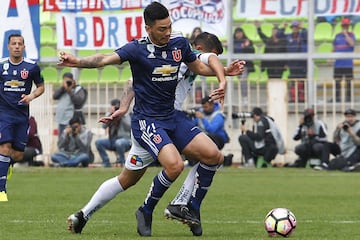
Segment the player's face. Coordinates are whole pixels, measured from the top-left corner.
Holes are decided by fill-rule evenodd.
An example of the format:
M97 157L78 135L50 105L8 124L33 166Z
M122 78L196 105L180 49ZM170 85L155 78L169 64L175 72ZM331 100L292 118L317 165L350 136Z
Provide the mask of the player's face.
M152 43L160 46L165 45L169 42L172 29L172 25L171 22L170 17L160 20L156 20L154 25L150 26L146 25L146 30Z
M24 39L21 37L12 37L9 42L8 45L8 47L10 58L16 58L14 59L21 58L22 58L24 50L25 50Z

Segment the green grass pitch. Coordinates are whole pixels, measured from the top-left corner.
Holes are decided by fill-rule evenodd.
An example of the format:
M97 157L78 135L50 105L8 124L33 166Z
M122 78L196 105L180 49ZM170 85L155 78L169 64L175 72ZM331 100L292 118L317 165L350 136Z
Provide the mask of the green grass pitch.
M268 211L276 207L287 207L294 213L297 219L297 228L290 239L322 240L327 239L360 239L359 225L360 221L360 177L358 173L327 172L318 172L311 169L285 169L279 168L261 169L220 168L202 205L202 221L204 233L201 239L270 239L263 228L263 220ZM136 222L134 212L143 202L153 178L161 169L153 167L148 169L147 173L136 186L121 194L102 209L94 214L80 236L67 232L66 218L85 204L103 181L118 174L121 169L95 169L27 168L15 169L12 178L8 183L8 194L9 202L0 203L0 239L8 240L95 239L103 240L112 239L143 239L136 233ZM189 169L187 167L183 173L165 194L157 206L153 216L153 239L194 239L187 226L164 218L163 211L167 204L174 197Z

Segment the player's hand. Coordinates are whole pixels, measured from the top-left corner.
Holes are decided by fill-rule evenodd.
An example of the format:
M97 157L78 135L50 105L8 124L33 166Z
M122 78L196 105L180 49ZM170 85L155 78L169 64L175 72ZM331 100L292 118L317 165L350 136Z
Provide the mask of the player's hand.
M31 93L27 95L26 94L22 94L21 97L20 101L17 103L24 105L29 105L32 100L36 98L35 97L33 93Z
M99 123L103 123L107 124L113 121L114 119L111 114L110 116L102 117L98 120Z
M225 92L226 86L224 87L225 86L220 86L219 88L214 90L209 96L211 101L216 102L214 101L219 101L219 102L223 107L224 102Z
M234 61L230 63L230 64L226 69L226 75L229 76L234 76L239 75L243 73L245 69L245 66L246 62L242 60L234 60Z
M105 123L105 124L109 123L114 120L114 119L119 118L125 115L126 111L125 111L120 108L121 109L116 110L114 113L109 116L107 116L100 118L98 122Z
M59 60L58 65L60 66L77 67L80 60L73 55L72 54L61 51L59 54Z

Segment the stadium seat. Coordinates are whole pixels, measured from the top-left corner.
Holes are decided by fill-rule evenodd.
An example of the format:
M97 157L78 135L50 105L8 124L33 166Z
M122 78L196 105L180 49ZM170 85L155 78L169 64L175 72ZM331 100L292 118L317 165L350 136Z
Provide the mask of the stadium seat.
M248 82L253 83L255 84L260 82L260 70L259 66L258 66L254 64L254 69L256 69L252 72L249 72L247 78Z
M105 82L115 82L119 81L120 77L119 69L115 66L107 66L103 68L101 72L101 77L100 81Z
M354 25L353 29L354 30L352 30L355 35L356 41L359 42L360 42L360 22L358 22Z
M332 43L328 42L325 42L321 43L321 44L317 46L316 51L318 53L331 53L333 48L333 47ZM322 64L327 63L328 60L326 59L317 59L313 61L317 64Z
M132 79L132 74L131 69L129 65L124 65L122 69L121 70L120 77L120 81L129 81L127 80Z
M65 67L60 70L60 74L59 78L63 79L62 78L63 74L69 72L71 73L72 71L73 70L69 67Z
M266 36L271 37L273 26L274 28L274 24L269 22L265 22L260 25L262 26L260 26L262 31Z
M290 71L289 69L286 69L283 71L282 78L280 79L287 80L289 79Z
M79 79L80 84L89 83L94 83L98 82L99 70L94 68L89 69L85 68L80 70Z
M40 47L40 57L43 58L57 57L57 52L56 48L49 46L44 46Z
M55 26L56 24L56 15L54 13L47 11L42 11L42 8L40 11L40 25L42 26L46 25L47 26Z
M241 27L249 39L253 41L254 43L258 43L262 41L261 40L259 36L258 37L257 29L255 25L256 24L250 23L245 23L241 25Z
M76 54L77 56L82 57L86 57L97 53L96 50L81 49L83 50L78 50Z
M321 22L316 24L314 34L314 38L315 42L328 42L332 41L332 33L333 29L331 24L327 22Z
M40 41L41 45L47 45L54 46L56 45L56 41L54 33L53 28L48 26L41 26L40 29Z
M41 73L44 79L45 83L58 83L59 81L58 72L56 68L54 67L44 67L46 68L42 69Z

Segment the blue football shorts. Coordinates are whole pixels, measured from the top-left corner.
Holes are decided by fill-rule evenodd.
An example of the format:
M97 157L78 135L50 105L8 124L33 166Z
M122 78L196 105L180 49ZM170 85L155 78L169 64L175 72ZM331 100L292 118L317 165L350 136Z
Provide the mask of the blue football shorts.
M195 136L202 131L181 111L176 111L174 119L164 121L160 121L148 118L137 120L133 119L132 124L132 146L127 157L125 165L126 168L132 170L138 170L149 166L157 157L162 147L168 144L174 144L180 153L185 147Z
M28 118L20 116L2 116L2 118L0 122L0 144L7 143L11 143L14 150L20 151L24 151L27 143L28 137L28 133L29 127Z

